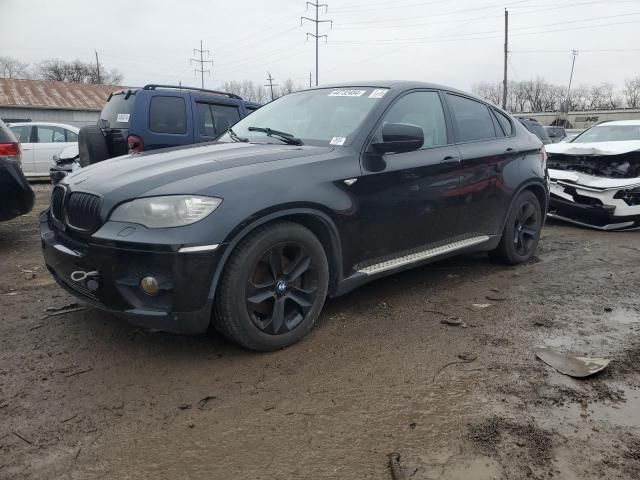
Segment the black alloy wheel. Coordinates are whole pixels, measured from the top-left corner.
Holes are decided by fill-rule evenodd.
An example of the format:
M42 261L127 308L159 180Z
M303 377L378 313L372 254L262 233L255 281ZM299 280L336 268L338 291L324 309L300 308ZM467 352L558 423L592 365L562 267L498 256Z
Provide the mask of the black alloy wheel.
M300 340L311 330L322 309L328 291L329 279L329 268L326 252L317 237L307 228L299 224L286 221L280 221L259 227L245 238L235 247L226 264L216 292L215 312L213 323L217 330L232 341L252 350L269 351L284 348Z
M291 331L300 325L311 309L317 298L318 292L318 273L311 257L303 245L293 242L284 242L275 245L267 250L261 257L247 281L246 290L246 303L248 314L258 329L273 336Z
M541 224L539 220L539 206L530 200L521 203L516 216L513 230L514 234L514 241L516 253L521 256L527 256L536 247L540 232Z
M495 250L489 252L490 256L506 263L514 265L529 261L535 255L543 224L543 214L539 199L531 190L523 190L514 200L506 220L500 242Z

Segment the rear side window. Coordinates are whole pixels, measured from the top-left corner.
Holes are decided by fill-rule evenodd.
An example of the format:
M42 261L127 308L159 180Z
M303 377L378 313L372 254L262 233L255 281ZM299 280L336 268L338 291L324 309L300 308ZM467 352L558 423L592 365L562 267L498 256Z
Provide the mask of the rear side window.
M151 98L149 114L149 126L150 130L157 133L184 134L187 128L186 105L185 100L181 97L155 96Z
M22 143L30 143L31 133L32 127L28 125L23 125L19 126L13 126L9 128L15 135L18 141Z
M120 93L118 94L114 94L105 105L100 115L99 124L100 128L109 128L124 129L129 128L130 115L133 110L135 99L135 94Z
M37 134L37 143L65 143L66 141L65 129L59 127L49 126L36 126Z
M510 120L507 116L500 112L494 109L493 111L498 121L504 135L505 136L511 136L513 133L513 126Z
M236 106L217 104L213 104L197 102L198 116L198 127L200 135L213 137L223 133L231 126L240 120L240 113Z
M467 142L491 139L496 138L496 134L491 116L488 107L482 103L469 99L455 95L447 94L447 101L452 111L454 124L456 125L458 134L458 142Z

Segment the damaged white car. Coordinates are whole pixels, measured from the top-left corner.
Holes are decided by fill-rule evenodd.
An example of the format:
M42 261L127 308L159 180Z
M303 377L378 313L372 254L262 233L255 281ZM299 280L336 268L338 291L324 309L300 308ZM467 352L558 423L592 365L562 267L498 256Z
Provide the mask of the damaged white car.
M549 217L602 230L627 230L640 228L640 120L626 120L601 123L585 131L568 143L558 143L546 146L548 157L548 169L550 180L550 200Z

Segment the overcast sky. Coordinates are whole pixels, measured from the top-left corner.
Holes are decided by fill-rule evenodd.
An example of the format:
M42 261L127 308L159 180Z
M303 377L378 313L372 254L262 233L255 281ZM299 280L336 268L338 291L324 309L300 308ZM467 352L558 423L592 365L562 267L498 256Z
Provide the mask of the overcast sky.
M409 79L436 82L468 90L478 81L497 81L502 79L504 8L509 7L510 43L509 79L523 80L541 76L554 83L567 84L572 49L579 49L573 84L611 82L621 87L625 78L640 75L640 0L512 0L370 0L327 0L328 10L321 9L320 19L333 19L333 29L326 23L320 25L320 34L328 33L328 43L320 42L320 83L368 79ZM308 85L310 71L315 71L314 39L305 40L305 32L315 30L309 22L300 27L300 16L314 16L313 9L305 10L305 0L184 0L180 2L164 0L111 0L104 2L85 0L0 0L0 53L31 63L54 57L67 60L95 61L94 48L106 68L116 68L124 74L124 83L132 87L148 83L178 83L198 85L200 80L189 61L201 39L214 61L210 76L205 76L205 86L218 87L226 81L248 79L264 83L268 71L278 82L290 77L298 84Z

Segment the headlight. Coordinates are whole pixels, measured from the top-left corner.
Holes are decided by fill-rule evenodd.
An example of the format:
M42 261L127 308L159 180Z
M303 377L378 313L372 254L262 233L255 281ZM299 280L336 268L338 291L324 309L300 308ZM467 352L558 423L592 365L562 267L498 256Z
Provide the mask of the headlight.
M110 217L110 221L117 221L141 224L149 228L164 228L188 225L202 220L210 214L222 203L222 199L202 196L193 196L178 195L174 196L168 196L141 198L122 204L116 208Z

